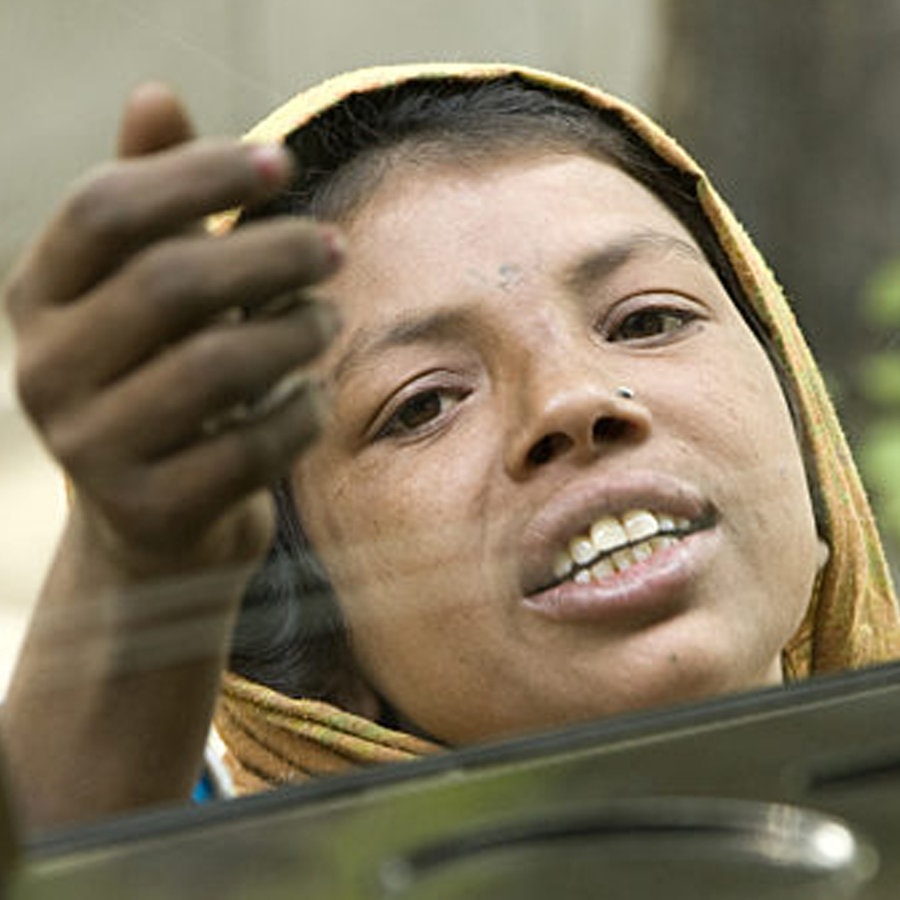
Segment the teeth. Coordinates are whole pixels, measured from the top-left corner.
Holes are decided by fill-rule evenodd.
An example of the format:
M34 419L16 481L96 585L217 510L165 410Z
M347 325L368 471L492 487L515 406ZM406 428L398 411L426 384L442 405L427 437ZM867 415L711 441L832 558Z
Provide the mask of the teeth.
M628 542L628 536L622 525L616 518L606 517L597 521L592 527L590 533L590 542L593 548L592 555L609 551Z
M593 565L590 569L590 575L595 580L600 580L615 573L616 569L609 557L604 557Z
M554 574L557 579L561 579L568 575L574 566L572 558L568 552L564 551L560 551L555 559L553 568Z
M665 549L672 546L676 543L676 539L668 535L663 535L651 539L649 543L653 551Z
M569 545L569 552L576 563L583 565L590 561L596 554L595 548L590 539L583 537L577 537L572 540Z
M646 541L635 545L630 549L636 562L641 562L652 556L655 551L651 541Z
M635 509L625 513L619 518L608 516L601 518L591 526L589 533L576 536L558 553L553 565L554 577L560 581L568 577L581 584L607 577L648 559L656 552L673 546L678 540L675 533L689 529L691 522L683 517L674 517L664 513L656 514L646 509Z
M624 549L619 551L614 552L611 556L612 561L617 572L623 572L630 568L634 563L635 559L630 549Z
M659 530L658 518L646 510L636 510L627 513L622 518L624 529L630 541L638 541L654 536Z
M675 522L674 518L666 514L660 514L656 516L660 532L671 532L675 530Z

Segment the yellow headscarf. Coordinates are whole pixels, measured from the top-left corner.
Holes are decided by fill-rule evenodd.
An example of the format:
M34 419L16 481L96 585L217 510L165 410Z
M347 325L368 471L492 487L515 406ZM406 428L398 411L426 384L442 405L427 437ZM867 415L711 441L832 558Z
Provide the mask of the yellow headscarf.
M557 75L521 67L491 64L432 64L374 68L344 74L299 94L262 121L246 137L251 140L280 141L321 112L353 94L379 89L414 79L489 79L515 75L543 86L573 92L595 107L615 112L626 126L662 159L695 178L700 205L736 273L750 305L774 337L774 351L780 359L810 443L815 478L820 486L830 558L817 582L803 623L784 651L785 672L792 680L900 658L900 620L877 530L854 463L821 376L780 287L755 247L695 161L664 131L636 109L596 89ZM441 748L318 702L291 699L227 673L215 725L220 758L236 792L241 793L297 779L383 761L412 758Z

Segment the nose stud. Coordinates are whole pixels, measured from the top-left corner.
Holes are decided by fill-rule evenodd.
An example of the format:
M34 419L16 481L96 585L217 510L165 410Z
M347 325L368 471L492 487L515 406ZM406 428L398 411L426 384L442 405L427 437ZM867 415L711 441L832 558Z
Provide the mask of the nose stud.
M635 396L635 392L630 388L626 386L620 386L615 389L616 396L617 396L623 399L633 399Z

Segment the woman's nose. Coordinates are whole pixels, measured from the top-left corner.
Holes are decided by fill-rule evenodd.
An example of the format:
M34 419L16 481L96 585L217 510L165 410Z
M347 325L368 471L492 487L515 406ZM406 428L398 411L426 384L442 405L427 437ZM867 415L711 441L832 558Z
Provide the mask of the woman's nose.
M528 385L520 383L522 392L518 422L513 426L508 446L507 466L513 477L525 477L533 471L563 458L576 462L588 462L614 449L638 443L649 435L651 423L649 410L635 389L624 383L608 384L609 379L593 374L548 377L546 373Z

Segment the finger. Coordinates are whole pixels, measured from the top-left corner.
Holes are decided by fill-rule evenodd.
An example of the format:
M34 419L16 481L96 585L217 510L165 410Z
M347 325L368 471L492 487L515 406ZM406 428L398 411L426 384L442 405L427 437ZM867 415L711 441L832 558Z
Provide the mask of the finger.
M129 98L124 109L117 142L118 156L122 158L141 156L158 152L186 142L194 137L194 130L187 112L174 94L167 86L156 83L147 83L138 87Z
M187 114L176 97L166 86L155 83L148 83L138 87L129 98L124 108L117 141L118 155L122 158L153 153L189 140L193 135L193 129ZM6 287L6 301L14 320L29 306L27 302L34 292L27 290L30 258L26 256L16 268Z
M185 447L203 441L224 425L246 424L252 417L265 415L276 403L259 402L275 389L281 403L290 399L290 392L276 390L327 345L335 332L334 318L322 304L312 304L283 319L217 326L197 334L83 405L75 404L54 416L44 428L49 444L62 465L84 478L108 468L118 469L123 459L143 463L174 454ZM294 381L293 390L305 390L303 383Z
M257 489L271 484L288 472L296 459L319 435L324 415L324 405L318 388L311 382L307 382L304 388L262 419L253 421L242 427L222 432L205 442L193 445L182 453L168 459L158 467L155 489L191 493L191 501L201 519L210 520L223 509L239 501Z
M41 339L33 340L28 329L20 337L17 372L19 393L23 405L38 422L126 374L155 355L237 305L250 310L290 295L293 305L308 303L302 289L328 276L341 261L339 240L331 228L301 219L281 218L251 225L223 238L189 237L158 244L98 288L89 299L68 309L65 315L47 316L34 331Z
M222 238L196 237L157 246L140 257L130 269L104 285L93 299L77 312L78 322L73 324L73 331L100 341L109 339L109 349L96 373L97 383L108 382L136 364L163 344L171 344L231 310L239 309L249 314L277 299L294 298L294 303L303 303L304 291L332 275L344 259L341 238L333 227L298 218L281 218L251 225ZM125 335L133 336L133 340L123 341Z
M141 478L126 478L126 489L117 498L100 498L108 516L121 533L129 535L145 546L156 547L163 545L183 549L208 531L211 525L287 472L299 453L317 437L321 415L321 401L316 390L310 386L264 418L239 429L223 432L145 469ZM118 488L114 478L109 483Z
M314 304L282 320L272 320L209 330L159 360L153 367L114 392L105 411L116 427L107 431L113 444L145 459L158 459L204 439L227 427L241 426L290 400L293 394L307 391L308 380L301 368L326 347L335 333L334 317L328 314L329 307ZM121 413L115 416L114 402Z
M198 141L181 148L105 166L75 189L28 255L10 290L11 313L20 321L40 310L72 301L149 243L177 232L215 212L261 200L286 184L293 167L288 153L273 145L250 145L227 141Z

